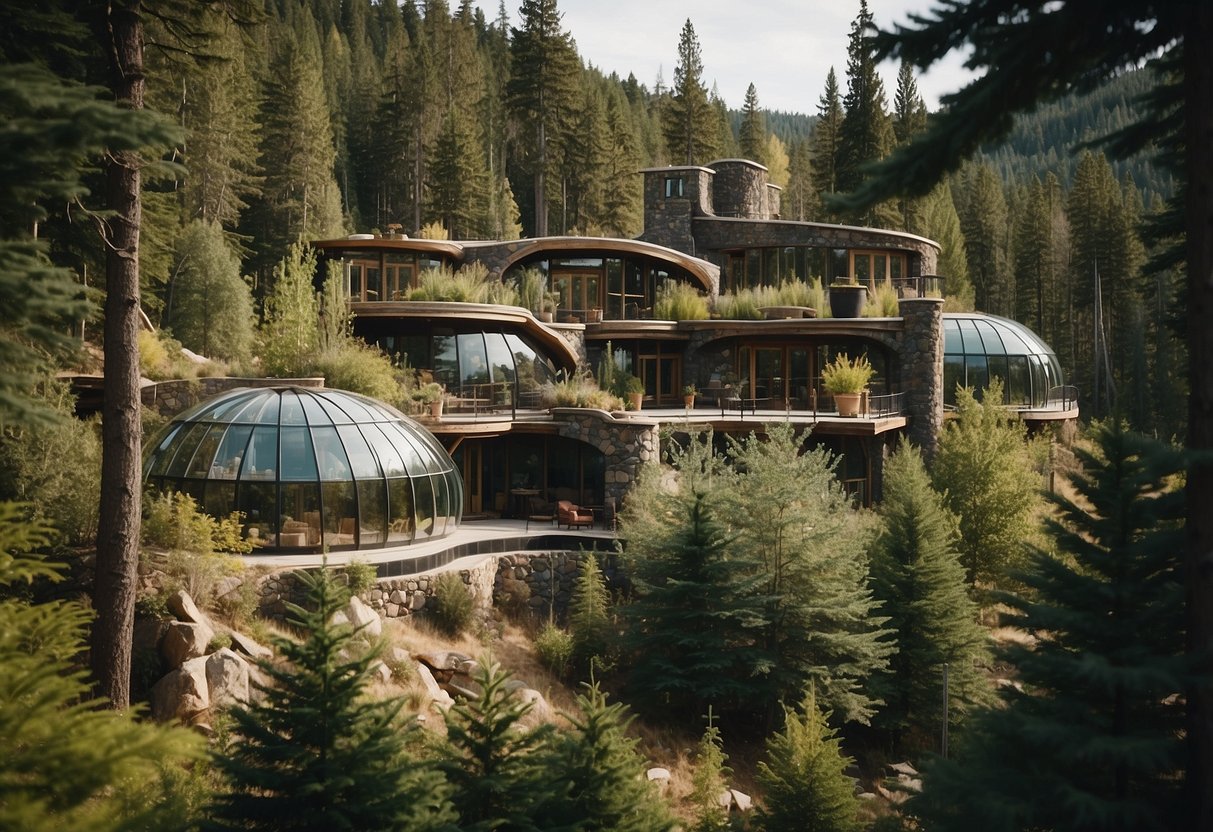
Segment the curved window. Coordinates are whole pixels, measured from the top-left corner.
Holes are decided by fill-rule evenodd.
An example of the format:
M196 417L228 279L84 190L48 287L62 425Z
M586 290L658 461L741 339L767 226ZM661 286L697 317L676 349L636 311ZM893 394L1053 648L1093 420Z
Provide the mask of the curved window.
M1051 389L1065 384L1058 359L1052 349L1027 327L1014 321L996 316L973 314L944 314L944 400L947 405L955 405L957 385L972 388L979 397L994 377L1001 379L1003 384L1003 403L1009 406L1028 409L1047 406Z
M144 464L144 481L151 489L180 491L195 496L205 511L218 517L241 511L245 535L259 551L344 550L396 546L453 532L461 522L463 484L450 456L428 432L392 408L362 396L335 390L292 388L233 390L177 416L148 447Z

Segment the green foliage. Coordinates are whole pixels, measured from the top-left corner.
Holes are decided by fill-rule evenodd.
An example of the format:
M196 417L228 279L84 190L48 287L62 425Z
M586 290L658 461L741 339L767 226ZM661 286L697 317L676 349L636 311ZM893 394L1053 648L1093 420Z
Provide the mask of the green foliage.
M0 501L16 501L30 504L35 518L54 527L64 542L73 545L88 544L95 537L98 519L101 447L97 423L77 420L73 414L74 402L65 384L47 378L27 397L31 405L54 418L25 425L0 428Z
M675 321L692 320L705 320L709 318L709 310L708 299L693 286L687 283L668 281L659 289L653 305L653 315L654 319Z
M830 394L860 393L866 388L875 371L864 354L853 359L841 352L828 364L822 368L821 375L823 388Z
M263 369L269 376L297 377L305 374L319 347L319 335L316 323L319 313L319 303L312 287L312 276L316 267L316 256L314 251L302 243L296 243L289 248L287 254L274 269L274 278L270 293L266 300L265 320L261 330L260 353Z
M416 287L407 291L403 299L413 301L429 301L479 303L491 303L517 306L520 302L517 289L512 285L490 278L484 264L476 263L453 272L450 268L430 269L422 273Z
M574 650L574 635L550 621L545 623L535 637L533 642L538 657L542 664L559 677L564 678L570 669Z
M716 299L715 310L721 319L732 320L760 320L765 317L753 290L741 290L730 293L723 293Z
M609 668L613 665L614 645L615 641L607 588L595 554L591 551L582 553L580 573L570 602L569 615L569 627L573 643L573 662L579 671L592 677L597 669Z
M475 603L468 588L460 574L454 571L447 571L438 576L433 585L433 593L427 608L427 616L442 631L451 636L458 635L469 630L474 617Z
M554 768L550 761L551 726L546 724L528 731L520 722L532 707L514 696L506 686L510 676L498 666L483 659L474 677L482 692L478 699L455 703L445 714L447 736L439 766L451 790L457 796L458 828L465 830L490 830L494 829L537 830L535 819L568 793L563 772Z
M1024 691L1006 690L1006 707L980 713L960 754L936 762L925 771L923 794L908 804L925 828L944 830L1094 829L1109 830L1161 830L1181 827L1183 707L1176 695L1187 685L1192 661L1185 657L1181 571L1184 495L1178 485L1185 462L1180 452L1114 425L1095 428L1092 450L1075 449L1083 468L1072 480L1076 498L1051 497L1058 514L1046 524L1061 557L1037 550L1020 578L1031 595L1000 597L1012 608L1007 624L1036 635L1035 644L1010 647L1004 658L1015 666Z
M377 579L377 572L376 567L364 560L356 558L350 561L343 569L347 587L351 594L358 596L375 586Z
M856 832L861 828L857 816L860 804L854 793L854 782L844 772L854 761L842 754L840 741L828 725L830 714L819 709L811 691L801 702L800 712L784 707L784 729L766 740L766 760L759 763L757 778L764 790L765 800L759 810L761 828L767 832Z
M637 751L637 740L626 735L631 719L622 703L608 704L606 695L596 682L584 685L585 689L577 698L578 713L566 715L572 729L556 735L553 752L554 765L568 785L566 797L543 822L543 828L558 828L565 825L587 832L658 832L675 828L669 809L645 774L646 763Z
M716 115L703 80L703 68L700 45L689 17L681 29L678 46L678 61L675 66L670 99L663 114L663 130L671 163L679 165L705 164L715 156L717 148L717 128Z
M404 403L404 393L399 372L388 357L379 348L352 337L346 337L335 347L318 353L308 366L308 372L324 376L326 387L355 392L400 408Z
M541 401L544 407L574 407L595 408L610 411L622 410L625 404L613 394L599 388L590 377L576 376L546 385L541 392Z
M81 603L58 601L33 605L19 598L25 588L37 582L58 580L59 568L29 553L47 546L52 530L29 517L25 506L0 502L0 703L0 785L0 828L51 832L65 827L94 830L161 828L183 821L167 794L155 788L161 769L183 766L198 754L200 742L190 731L138 722L133 714L112 712L90 697L88 676L75 661L84 649L90 613Z
M778 703L798 696L812 683L820 700L846 721L867 722L879 703L867 688L872 675L885 669L892 650L885 618L877 614L878 605L868 585L868 548L874 531L870 517L853 509L850 499L834 475L835 461L825 449L806 450L791 424L766 425L766 441L730 442L730 454L736 461L736 477L726 485L723 520L739 534L731 556L761 565L763 620L754 630L760 645L761 694L754 698L771 713Z
M166 325L184 346L204 356L243 366L250 360L253 341L253 307L250 289L240 273L240 259L229 247L218 224L195 220L183 229L176 241L173 254L173 281L170 306L166 311Z
M349 624L332 624L332 617L348 597L326 569L298 574L307 590L309 609L291 604L291 622L302 631L303 641L275 638L275 647L285 662L260 661L260 668L272 681L257 704L233 710L235 740L216 758L216 765L227 777L227 787L214 797L206 829L295 829L308 830L405 828L431 831L446 828L453 815L442 780L406 753L410 730L399 717L404 700L365 697L378 651L352 650L355 635Z
M548 291L546 276L536 268L528 268L521 271L515 281L515 290L517 294L519 305L537 315L545 311L553 311L556 307L559 297Z
M1025 428L1016 415L1002 407L1002 382L994 378L979 402L970 390L962 389L957 391L957 418L946 421L931 472L935 488L945 495L947 506L959 518L961 559L970 585L980 588L1005 585L1008 571L1022 564L1033 535L1035 518L1040 506L1040 477L1032 470L1025 440Z
M877 284L874 290L869 290L869 296L863 308L863 317L900 317L899 300L897 291L891 284L882 282Z
M692 781L690 800L695 810L695 818L691 829L695 832L721 832L728 829L728 808L721 805L720 797L727 787L727 777L731 774L719 729L709 708L706 718L707 726L698 745Z
M226 553L246 553L252 551L252 543L242 535L242 515L235 513L219 520L201 511L191 496L172 492L145 496L143 521L141 525L142 543L165 551L155 553L145 550L143 556L152 560L166 573L166 592L184 589L202 607L209 607L214 601L214 589L220 578L240 575L244 569L243 561ZM234 598L230 602L240 606L243 598Z
M991 662L986 635L978 622L978 608L968 596L964 570L955 545L957 537L956 519L944 505L943 497L933 490L919 450L903 440L884 466L883 500L879 508L883 526L872 555L872 585L897 636L898 651L890 660L889 671L878 678L876 688L886 705L872 722L888 735L897 751L913 753L934 747L942 719L942 664L948 664L948 712L950 725L958 727L973 707L992 703L992 690L982 673Z

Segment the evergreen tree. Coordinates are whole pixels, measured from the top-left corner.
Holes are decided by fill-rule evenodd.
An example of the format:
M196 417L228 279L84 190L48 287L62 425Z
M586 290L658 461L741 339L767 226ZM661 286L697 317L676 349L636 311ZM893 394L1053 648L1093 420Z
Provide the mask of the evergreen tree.
M740 471L726 489L727 503L723 519L737 534L732 556L757 565L764 618L752 631L760 644L753 656L760 661L762 693L753 700L773 721L778 703L799 695L812 684L821 698L846 721L868 722L878 703L867 687L871 677L885 668L893 648L869 586L867 552L872 533L871 523L851 506L851 501L834 474L836 462L825 449L802 450L803 439L789 423L766 425L766 441L733 442L730 453Z
M581 830L585 832L660 832L677 827L669 810L652 783L645 778L645 762L636 749L638 740L626 736L631 717L622 703L608 704L606 695L594 681L577 698L578 713L567 716L573 730L561 733L555 738L552 762L568 785L567 799L557 804L556 813L542 820L541 827Z
M594 676L596 667L611 666L613 649L612 626L607 589L594 552L582 552L581 569L569 607L569 628L573 641L573 660L576 666L590 677Z
M1015 319L1030 323L1037 333L1044 333L1045 298L1052 283L1052 220L1044 184L1034 175L1028 186L1027 199L1016 209L1013 227L1013 261L1017 284Z
M445 714L447 737L439 766L455 796L459 829L468 831L502 829L525 831L539 829L540 820L568 799L569 791L562 771L553 767L551 756L551 726L547 724L529 730L520 722L531 709L531 704L520 701L506 686L510 676L499 667L484 660L473 677L481 690L479 698L454 704Z
M758 568L739 560L734 538L720 523L721 493L714 484L720 463L706 441L694 441L672 458L680 470L680 488L673 494L660 487L661 469L656 465L644 468L621 516L622 532L630 542L628 552L636 584L634 601L622 609L628 620L627 640L632 670L629 683L642 710L666 709L671 714L701 713L711 704L731 710L746 704L756 694L759 683L754 677L761 659L751 626L763 619L757 578L746 576Z
M883 85L876 70L876 62L869 38L873 23L867 0L860 0L860 10L852 24L848 43L847 88L842 104L843 117L839 131L839 156L836 174L838 191L852 192L861 185L866 175L862 169L866 164L883 158L892 148L892 138ZM895 220L888 211L875 208L853 217L864 225L887 227L885 220Z
M912 233L916 233L938 242L941 248L937 269L944 280L946 310L951 311L972 311L975 307L974 290L969 278L965 239L952 195L952 190L947 182L941 182L922 200L921 227L909 229Z
M605 177L603 165L607 152L608 132L605 107L602 95L592 75L587 73L579 103L571 114L571 126L560 142L560 173L562 190L560 228L561 234L597 234L605 193L613 184Z
M165 827L182 821L181 808L169 795L154 788L162 772L184 766L200 752L198 738L185 729L161 727L137 721L130 712L115 713L97 708L104 703L90 698L88 681L77 660L86 648L86 633L91 614L82 603L72 601L28 602L29 586L61 580L61 568L32 553L49 546L52 530L29 517L21 504L0 503L0 703L0 828L30 832L51 832L62 829L115 830Z
M803 138L794 141L790 147L788 173L788 185L783 194L781 202L781 210L782 218L791 220L808 221L819 217L821 210L819 197L814 182L814 170L809 139ZM799 275L806 280L813 275Z
M968 258L968 272L975 291L975 305L978 310L1005 316L1012 313L1011 305L1014 295L1014 278L1009 269L1007 250L1008 213L1002 186L997 174L989 164L974 164L968 166L962 179L963 194L957 205Z
M729 828L727 805L722 805L722 796L726 793L728 776L733 772L727 765L728 756L724 751L720 730L709 707L706 718L707 726L698 745L692 782L691 802L695 809L695 819L691 829L695 832L723 832Z
M604 233L624 237L636 236L642 229L642 180L634 174L642 165L638 138L630 109L624 95L617 87L608 93L607 101L606 122L609 133L602 172L604 181L609 184L603 195L601 224Z
M740 151L743 157L763 164L767 163L765 158L767 135L765 120L763 113L759 107L756 89L752 81L746 91L739 134Z
M839 740L828 725L830 713L819 710L814 694L810 692L801 703L801 713L785 707L783 729L766 740L766 760L758 763L757 779L765 791L765 800L758 813L762 829L766 832L854 832L861 828L858 819L859 802L855 795L853 782L844 770L854 762L842 754Z
M253 338L253 307L251 293L239 270L239 260L226 244L222 230L217 223L197 220L185 228L178 240L174 258L174 281L171 292L166 324L183 346L205 356L239 364L250 360Z
M959 519L959 550L969 584L979 590L1005 585L1008 571L1023 564L1039 504L1039 477L1032 469L1025 442L1025 427L1016 415L1003 408L1001 380L993 379L979 401L971 389L957 389L957 418L946 423L932 467L932 479L936 489L945 495L947 506Z
M927 118L926 107L918 91L913 71L908 63L903 62L900 67L897 78L892 119L893 140L896 146L904 145L915 135L925 129ZM903 196L898 199L901 230L909 231L919 224L922 207L922 200Z
M1157 830L1180 828L1182 706L1175 699L1185 683L1183 589L1180 577L1183 495L1174 485L1184 460L1175 450L1112 425L1095 429L1093 450L1076 449L1083 471L1072 479L1077 498L1051 497L1060 513L1046 525L1064 558L1037 551L1022 579L1031 595L1004 598L1013 610L1007 623L1035 636L1035 646L1021 645L1007 651L1025 690L1008 690L1006 708L988 711L977 721L976 732L955 759L938 761L925 772L923 794L909 804L927 828L942 830L982 829Z
M990 660L985 634L977 619L977 607L966 594L965 574L956 549L956 521L931 485L919 450L903 441L885 466L883 499L879 511L884 525L874 548L872 565L873 587L897 636L897 652L891 659L888 673L880 677L877 689L886 702L873 724L890 734L894 747L904 752L929 749L942 721L942 665L948 665L948 721L956 726L976 704L989 704L991 691L981 672Z
M356 632L348 625L331 621L348 596L324 568L318 571L296 573L306 588L310 610L291 604L292 623L303 631L303 641L276 638L275 646L288 665L262 660L258 664L273 685L260 686L264 699L246 708L233 709L235 741L215 762L228 778L228 789L215 796L207 828L232 830L443 829L453 815L439 777L406 757L406 730L399 720L403 699L378 700L365 696L378 651L361 651L355 646Z
M536 237L548 235L549 211L547 197L548 186L547 177L551 169L551 148L559 137L562 124L574 99L578 62L572 39L561 27L561 17L555 0L524 0L519 11L523 28L512 30L511 48L512 74L506 89L511 116L524 129L533 129L534 140L523 162L533 183L534 208L530 223L524 222Z
M266 301L265 319L261 333L260 353L264 370L269 374L286 377L296 377L305 373L319 346L319 332L316 325L320 305L312 286L312 279L316 266L316 254L310 247L301 242L291 246L283 259L275 269L272 290Z
M671 162L677 165L704 164L717 152L716 118L702 78L703 68L700 45L689 17L681 29L678 47L678 56L670 98L663 117L663 130Z
M428 198L425 216L428 221L440 221L454 239L475 239L483 237L487 211L484 199L487 177L483 165L482 153L472 127L456 109L452 108L447 113L442 132L434 146L428 167Z
M842 160L842 134L843 112L839 87L835 72L832 66L827 76L825 90L819 100L817 118L812 137L813 178L818 194L831 195L839 192L839 177ZM836 213L827 206L825 215L828 219L836 217Z

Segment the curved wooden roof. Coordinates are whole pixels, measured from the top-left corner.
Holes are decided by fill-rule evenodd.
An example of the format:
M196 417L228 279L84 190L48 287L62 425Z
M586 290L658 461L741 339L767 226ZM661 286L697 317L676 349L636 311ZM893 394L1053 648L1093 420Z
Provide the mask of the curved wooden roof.
M586 237L543 237L517 241L515 250L511 254L502 269L502 273L523 260L548 252L558 252L564 254L580 252L590 255L608 252L626 254L641 255L678 266L693 276L706 291L716 292L718 284L718 269L714 264L670 248L643 241L618 238Z

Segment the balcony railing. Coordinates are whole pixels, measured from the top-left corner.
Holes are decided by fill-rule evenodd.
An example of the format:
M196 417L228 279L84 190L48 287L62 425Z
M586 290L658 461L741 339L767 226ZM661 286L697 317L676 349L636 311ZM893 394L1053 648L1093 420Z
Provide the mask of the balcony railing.
M1078 388L1073 385L1063 385L1050 388L1047 394L1045 404L1045 409L1053 409L1070 410L1078 407L1079 393Z

